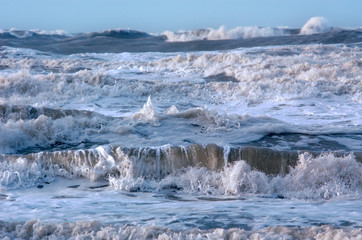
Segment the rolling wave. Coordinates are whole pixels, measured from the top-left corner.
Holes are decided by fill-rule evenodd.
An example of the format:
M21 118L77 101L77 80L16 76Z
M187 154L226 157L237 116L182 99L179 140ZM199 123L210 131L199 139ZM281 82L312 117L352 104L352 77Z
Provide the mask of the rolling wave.
M133 30L128 30L118 29L116 30L108 30L101 32L94 32L86 34L85 36L88 37L92 38L97 37L106 37L113 38L126 39L130 39L149 38L153 36L149 34L144 32Z
M245 39L265 37L279 36L304 35L308 35L324 33L333 30L333 28L328 26L327 18L319 17L313 17L307 21L305 25L300 29L281 28L261 27L255 26L243 27L239 27L228 30L223 26L218 29L200 29L192 31L184 31L174 32L166 31L162 34L167 37L167 41L174 42L183 42L203 40L216 40Z
M15 38L22 39L31 39L29 38L37 39L42 40L40 39L53 38L57 38L61 39L65 38L70 37L73 35L66 32L67 31L59 30L52 31L38 30L22 30L12 29L6 30L2 29L1 31L0 29L0 39L17 39Z
M200 29L192 31L181 32L174 32L166 31L161 34L167 37L167 41L172 42L184 42L204 40L220 40L241 39L245 39L262 37L279 36L287 35L293 31L276 28L266 28L254 26L248 27L239 27L229 30L222 26L218 29Z
M343 29L330 27L326 19L322 17L313 17L307 21L301 29L261 27L255 26L237 27L233 29L227 29L223 26L217 29L200 29L189 31L177 31L179 32L165 31L159 35L151 34L140 31L125 29L118 29L87 33L69 34L63 31L48 31L32 30L26 31L13 29L0 31L0 46L5 46L27 48L66 54L93 52L165 52L196 51L223 50L244 47L305 44L320 43L330 44L341 43L354 43L361 42L361 29Z
M332 30L333 28L328 26L327 19L320 17L313 17L307 21L305 25L300 29L291 29L286 27L276 28L252 26L238 27L228 30L224 25L217 29L200 29L189 31L181 31L175 32L169 31L165 31L160 35L166 37L167 41L174 42L194 41L201 40L215 40L238 39L246 39L251 38L264 37L300 34L304 35L308 35L322 33ZM124 39L133 39L155 37L155 35L147 34L149 33L128 29L113 29L97 32L92 32L85 34L70 34L61 30L50 31L32 30L21 30L12 29L8 30L0 30L0 38L18 38L23 39L36 38L40 39L46 37L61 38L70 37L83 38L106 37Z
M217 196L247 194L264 194L270 196L304 199L326 199L349 195L359 194L361 190L362 177L362 154L358 153L347 155L340 153L304 153L296 151L276 151L264 148L248 147L221 147L214 144L207 145L171 146L136 148L125 148L120 146L102 147L86 150L45 152L22 155L0 155L1 162L0 179L2 188L9 189L37 186L52 181L58 176L70 178L84 177L93 181L107 179L111 187L127 191L158 191L164 189L171 189L204 195L211 194Z

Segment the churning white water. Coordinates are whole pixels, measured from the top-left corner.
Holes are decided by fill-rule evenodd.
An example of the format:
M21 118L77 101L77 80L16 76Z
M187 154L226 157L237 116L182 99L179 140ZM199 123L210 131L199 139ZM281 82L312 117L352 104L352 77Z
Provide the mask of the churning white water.
M227 30L223 28L174 33L166 32L160 37L134 31L109 31L78 36L55 33L21 32L13 30L1 32L0 63L0 236L6 239L89 239L361 239L362 235L362 54L360 42L361 30L332 30L322 18L313 18L299 31L284 29L248 27ZM117 41L121 49L129 47L130 51L111 51L101 44L105 41ZM94 44L94 51L84 51L77 44L83 41ZM157 49L147 49L135 43L154 43ZM65 48L45 48L50 41ZM44 47L30 44L44 40ZM249 46L250 39L255 39L255 45ZM134 40L121 40L132 35ZM11 46L16 40L21 47Z

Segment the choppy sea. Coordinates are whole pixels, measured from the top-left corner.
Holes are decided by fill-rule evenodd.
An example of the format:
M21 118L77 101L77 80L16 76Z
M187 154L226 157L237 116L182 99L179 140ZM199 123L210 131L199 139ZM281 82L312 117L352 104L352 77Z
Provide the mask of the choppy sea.
M312 18L302 29L243 27L228 30L224 28L152 34L131 30L109 30L102 32L69 34L64 32L0 30L0 238L5 239L362 239L362 29L326 28L321 19Z

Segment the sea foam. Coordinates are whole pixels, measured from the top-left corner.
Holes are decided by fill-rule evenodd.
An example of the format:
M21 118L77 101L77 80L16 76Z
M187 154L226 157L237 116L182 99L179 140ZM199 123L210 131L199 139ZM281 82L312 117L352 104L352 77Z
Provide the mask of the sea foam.
M346 229L327 225L308 227L290 227L282 226L261 228L263 229L248 230L237 228L225 229L219 228L208 230L201 230L196 228L188 231L178 231L166 227L154 226L139 226L125 225L119 226L111 224L106 225L95 221L79 221L75 223L70 222L62 223L46 223L39 220L30 220L26 222L18 222L10 223L0 221L0 236L5 237L2 239L38 239L45 238L68 239L87 239L89 238L96 239L157 239L161 240L176 239L229 239L227 238L236 239L296 239L308 238L323 239L333 239L337 240L348 239L353 239L357 240L361 235L360 229Z

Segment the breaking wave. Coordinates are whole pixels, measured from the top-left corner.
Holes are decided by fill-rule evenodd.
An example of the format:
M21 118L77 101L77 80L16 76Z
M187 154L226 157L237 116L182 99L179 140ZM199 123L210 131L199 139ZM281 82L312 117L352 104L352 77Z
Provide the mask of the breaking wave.
M36 30L22 30L12 29L6 30L0 29L0 38L17 38L24 39L35 38L54 37L63 38L72 36L72 34L70 34L63 30L56 30L50 31L40 30L34 29Z
M199 29L187 31L165 31L158 35L130 29L114 29L97 32L69 34L63 31L17 30L13 29L7 30L0 30L0 46L36 49L41 51L67 54L96 52L101 53L140 52L173 52L223 50L249 47L264 46L289 45L300 45L320 43L327 44L350 43L356 43L361 42L361 29L342 29L329 27L325 18L321 17L313 17L307 21L305 25L300 29L284 27L274 27L242 26L231 29L222 26L217 29Z
M332 30L333 29L329 26L328 25L327 19L323 17L312 17L312 18L308 20L306 24L301 28L300 33L300 34L304 35L308 35L322 33Z
M223 26L219 27L221 28L215 29L201 29L192 31L188 31L184 32L183 31L175 32L166 31L161 34L167 37L167 41L174 42L182 42L204 40L215 40L238 39L245 39L261 37L278 36L286 35L287 34L284 29L265 27L249 26L251 27L239 27L232 29L228 30Z
M150 180L144 177L137 177L137 170L134 172L123 172L124 176L114 177L110 177L109 181L111 186L117 189L129 191L159 191L165 189L172 189L184 191L192 194L218 196L238 196L246 194L272 196L282 198L311 199L329 199L344 196L359 196L362 190L361 186L362 182L362 164L356 161L352 156L338 157L332 154L321 155L316 157L306 154L301 154L297 163L294 163L288 166L289 172L285 175L280 173L276 176L270 175L258 170L256 164L267 165L274 168L279 164L275 162L273 167L273 158L266 158L262 160L257 158L248 160L253 166L252 168L246 161L240 160L228 164L218 171L208 169L207 167L191 167L180 169L160 180L161 181ZM139 166L139 163L132 162L128 162L128 169L133 169L133 165Z
M11 38L28 39L32 38L33 39L38 39L40 40L45 37L62 38L67 38L65 37L74 38L87 38L104 37L124 39L130 39L145 38L152 36L147 33L135 30L125 29L113 29L97 32L92 32L84 34L78 33L74 33L72 34L62 30L47 31L43 30L24 30L10 29L8 30L0 30L0 38Z
M172 189L194 194L218 196L252 194L302 199L327 199L344 196L358 196L362 190L362 166L361 159L351 155L344 155L333 153L320 155L316 154L292 152L283 152L254 147L234 148L227 147L223 148L213 144L205 146L192 145L188 147L168 146L149 148L125 148L117 147L107 148L99 147L95 149L87 150L48 152L18 156L14 155L1 155L0 183L3 188L8 189L33 186L54 180L58 176L64 176L70 178L85 177L93 181L105 179L109 180L110 186L116 189L128 191L161 191L165 189Z
M329 26L326 18L322 17L311 17L305 24L301 29L278 28L264 27L253 26L243 27L238 27L228 30L224 25L217 29L201 29L190 31L182 31L176 32L166 31L161 34L167 37L167 41L174 42L185 42L189 41L210 40L246 39L263 37L282 36L291 36L297 34L305 35L309 35L323 33L333 30L333 28Z
M37 108L29 106L22 106L0 105L0 152L6 153L31 152L51 149L56 150L71 148L77 146L85 147L86 142L90 142L89 138L92 133L102 133L106 124L112 118L95 113L85 111L71 110L63 110L48 108Z

